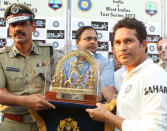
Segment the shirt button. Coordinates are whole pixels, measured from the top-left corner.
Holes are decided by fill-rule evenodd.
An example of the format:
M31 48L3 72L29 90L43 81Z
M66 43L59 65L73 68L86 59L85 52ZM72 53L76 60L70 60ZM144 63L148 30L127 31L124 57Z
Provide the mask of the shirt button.
M26 86L28 83L27 79L25 82Z

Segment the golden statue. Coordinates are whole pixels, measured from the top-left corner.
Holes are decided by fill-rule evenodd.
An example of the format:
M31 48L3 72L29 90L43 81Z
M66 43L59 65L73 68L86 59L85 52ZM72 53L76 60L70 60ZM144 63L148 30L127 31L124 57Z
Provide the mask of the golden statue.
M97 80L97 70L98 72L96 61L92 55L88 52L82 49L77 49L79 50L73 50L66 54L62 56L59 61L55 64L53 77L52 78L52 90L53 92L77 94L83 94L96 95L96 91L95 91ZM69 67L71 71L70 75L68 79L62 74L63 72L63 66L66 61L73 57L77 57L76 58L80 57L80 56L90 63L90 66L92 71L88 70L86 75L87 79L86 78L86 82L83 82L83 78L86 76L84 74L79 75L79 61L80 60L76 59L70 62L70 67ZM86 88L81 87L84 83L86 86ZM74 76L78 78L77 79L76 78L74 82Z

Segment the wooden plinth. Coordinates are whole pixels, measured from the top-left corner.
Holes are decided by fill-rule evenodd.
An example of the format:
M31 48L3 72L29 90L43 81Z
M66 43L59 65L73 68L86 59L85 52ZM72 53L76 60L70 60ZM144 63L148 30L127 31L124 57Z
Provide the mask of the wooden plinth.
M71 103L81 104L95 106L96 104L96 95L82 95L84 96L84 100L78 100L64 99L66 98L61 99L56 97L56 92L47 91L46 93L45 91L45 96L47 100L52 101L62 102Z

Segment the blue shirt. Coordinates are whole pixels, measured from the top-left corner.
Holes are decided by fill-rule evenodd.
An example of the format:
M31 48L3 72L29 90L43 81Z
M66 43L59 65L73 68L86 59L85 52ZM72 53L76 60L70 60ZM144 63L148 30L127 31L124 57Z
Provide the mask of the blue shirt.
M99 74L99 78L101 82L101 88L103 88L107 86L112 86L116 85L114 83L114 63L109 61L108 59L104 57L100 54L98 53L94 53L94 57L97 61L98 64L100 64L100 68L101 70ZM87 70L90 70L91 72L91 67L89 62L78 62L78 64L77 64L79 68L78 70L79 70L78 74L75 72L72 71L74 70L72 69L76 67L71 68L70 69L71 65L71 62L74 62L77 58L75 57L73 57L71 58L65 62L63 67L64 73L66 77L66 80L70 78L71 73L74 72L73 73L72 77L74 78L74 82L77 78L77 75L82 76L83 76L83 83L80 84L83 84L82 88L85 88L84 82L86 82L87 72Z

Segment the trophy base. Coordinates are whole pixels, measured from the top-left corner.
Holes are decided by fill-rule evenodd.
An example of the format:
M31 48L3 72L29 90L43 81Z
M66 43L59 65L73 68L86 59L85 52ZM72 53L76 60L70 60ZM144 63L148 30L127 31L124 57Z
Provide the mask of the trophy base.
M96 95L91 95L83 94L85 95L81 94L83 95L74 94L60 93L48 91L46 92L45 93L45 98L50 101L54 101L68 103L80 104L94 106L96 105L96 101L97 99Z

